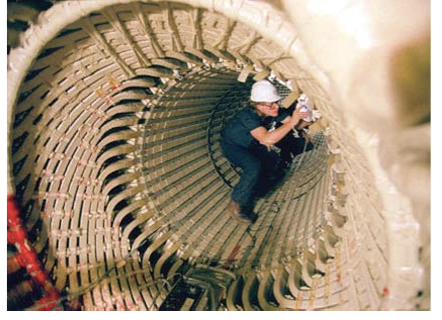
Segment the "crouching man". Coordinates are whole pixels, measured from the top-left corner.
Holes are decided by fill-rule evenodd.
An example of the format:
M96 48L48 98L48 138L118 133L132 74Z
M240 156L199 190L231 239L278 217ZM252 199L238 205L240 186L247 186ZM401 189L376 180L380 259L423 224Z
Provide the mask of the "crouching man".
M299 109L295 109L291 115L283 115L283 119L277 119L282 123L279 127L271 131L266 130L266 117L278 118L279 114L279 107L278 102L281 98L273 84L266 80L262 80L255 83L252 87L249 107L242 110L226 123L221 133L221 145L224 155L233 165L242 169L242 173L239 182L234 186L227 209L227 213L239 222L248 224L253 223L252 212L252 206L255 195L267 189L272 182L278 179L278 171L279 155L269 148L279 142L303 119L309 117L310 113L303 112Z

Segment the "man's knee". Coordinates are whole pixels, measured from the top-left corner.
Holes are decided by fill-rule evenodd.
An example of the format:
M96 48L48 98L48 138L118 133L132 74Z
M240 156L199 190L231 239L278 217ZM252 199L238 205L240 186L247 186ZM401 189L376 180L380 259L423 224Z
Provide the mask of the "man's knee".
M252 179L258 179L261 173L262 165L259 161L252 161L248 163L241 169L243 170L243 174Z

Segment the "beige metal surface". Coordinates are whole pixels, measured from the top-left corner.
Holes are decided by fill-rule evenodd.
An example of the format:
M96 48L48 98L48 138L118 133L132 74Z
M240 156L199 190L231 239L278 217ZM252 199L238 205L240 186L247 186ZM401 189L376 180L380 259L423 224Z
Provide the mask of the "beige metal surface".
M333 7L326 6L327 1L194 1L103 1L44 2L45 6L19 10L20 4L8 4L8 22L32 21L23 31L11 22L8 32L8 191L19 199L26 228L40 258L65 302L80 301L82 310L158 310L189 269L208 267L233 274L234 279L217 303L219 310L331 310L430 309L430 108L425 73L430 62L426 50L429 39L429 3L425 1L341 1ZM298 157L281 187L257 202L258 221L250 228L237 224L224 213L232 185L239 177L220 152L219 134L222 124L248 99L251 82L268 76L276 80L284 94L306 92L323 118L312 129L317 148ZM403 95L410 83L421 83L413 88L420 100L411 106ZM207 295L194 308L203 309L211 304ZM406 13L417 12L411 28ZM393 58L404 56L405 62L391 63ZM377 14L376 5L385 9L383 17ZM413 30L406 38L400 27ZM410 76L400 73L410 65ZM191 300L186 300L184 308L191 308ZM341 18L360 17L357 21Z

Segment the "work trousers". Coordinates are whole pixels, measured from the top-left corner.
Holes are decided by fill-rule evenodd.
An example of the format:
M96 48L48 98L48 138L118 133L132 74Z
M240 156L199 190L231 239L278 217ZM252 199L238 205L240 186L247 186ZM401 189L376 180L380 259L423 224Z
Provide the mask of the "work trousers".
M275 145L280 149L280 156L281 160L287 164L291 163L294 157L306 151L311 151L314 147L312 143L306 141L306 139L302 137L294 137L292 133L289 133L279 142Z
M236 145L222 142L221 146L224 154L231 164L242 169L242 173L239 181L234 187L231 196L232 200L242 206L250 206L256 194L265 194L271 186L275 184L282 177L284 173L278 171L279 160L279 156L276 152L267 150L266 147L257 143L248 148L243 147Z

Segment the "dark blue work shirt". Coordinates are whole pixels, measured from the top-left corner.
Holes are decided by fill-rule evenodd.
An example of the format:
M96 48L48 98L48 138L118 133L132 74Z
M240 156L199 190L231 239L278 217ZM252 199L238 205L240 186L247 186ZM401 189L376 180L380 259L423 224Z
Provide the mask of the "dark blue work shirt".
M283 121L289 114L283 109L279 108L279 115L276 117L270 117L263 119L250 107L246 107L246 108L237 113L234 117L227 122L222 130L221 135L223 142L226 143L241 146L248 149L255 140L250 132L259 127L268 127L268 125L274 121Z

